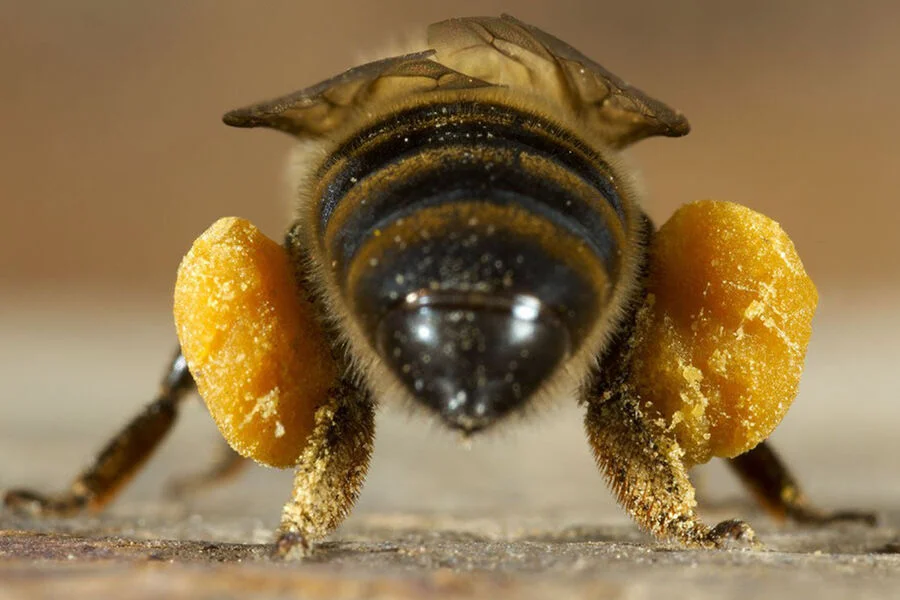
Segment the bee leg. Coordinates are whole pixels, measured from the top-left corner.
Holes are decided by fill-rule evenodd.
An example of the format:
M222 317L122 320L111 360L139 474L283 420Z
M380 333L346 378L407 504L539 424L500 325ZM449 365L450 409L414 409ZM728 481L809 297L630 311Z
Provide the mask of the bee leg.
M365 392L346 382L342 382L330 390L328 401L316 411L315 427L298 462L291 499L284 505L275 551L277 556L283 558L298 558L308 554L311 544L322 539L342 522L356 501L367 471L374 440L374 406Z
M217 455L214 461L207 470L176 479L170 482L166 489L166 496L175 499L181 499L195 494L208 488L222 484L238 476L248 464L249 460L243 457L233 450L224 440L220 440L217 450Z
M750 451L729 460L729 465L738 475L742 481L754 494L765 509L778 519L790 519L798 523L816 525L842 521L856 521L871 525L877 523L874 513L854 511L843 511L829 512L812 505L796 480L768 443L764 441Z
M623 392L601 400L588 400L585 421L586 432L596 460L620 503L641 528L660 538L671 538L687 546L715 548L719 547L757 545L755 534L748 524L737 520L725 521L711 528L700 521L695 512L695 491L689 480L687 470L681 460L681 451L671 433L660 423L644 415L637 401Z
M180 403L194 388L194 381L179 350L173 359L163 379L159 396L151 403L106 445L92 464L74 480L67 491L56 495L44 495L28 490L9 490L4 497L4 505L15 512L35 516L68 516L84 511L98 511L115 497L116 493L123 487L146 461L168 432L175 421Z

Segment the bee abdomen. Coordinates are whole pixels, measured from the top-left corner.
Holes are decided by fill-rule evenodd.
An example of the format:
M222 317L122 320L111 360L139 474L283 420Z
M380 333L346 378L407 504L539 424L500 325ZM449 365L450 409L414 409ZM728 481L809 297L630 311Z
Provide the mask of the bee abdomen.
M608 164L574 134L533 113L488 103L458 102L401 111L364 130L337 150L319 172L318 239L346 302L374 348L388 360L397 359L396 372L416 394L425 382L471 378L464 396L472 398L474 388L491 389L502 405L513 405L527 397L565 357L575 351L589 335L613 296L622 271L634 210L625 203ZM466 406L446 399L461 390L445 390L439 403ZM432 364L429 349L442 352L446 359ZM498 380L513 381L505 392L492 383ZM426 356L425 364L411 364L410 356ZM411 341L417 331L425 337Z
M494 274L488 267L505 258L474 243L471 236L504 237L517 234L509 225L523 226L522 237L531 239L529 246L541 246L539 233L550 235L551 254L564 255L566 246L551 238L557 233L572 238L570 251L597 260L607 280L615 280L621 269L621 252L627 242L628 214L606 162L574 136L537 115L500 105L471 102L427 106L397 113L364 130L337 150L320 171L319 240L335 268L342 288L347 291L351 268L368 242L376 244L365 252L367 263L387 260L412 243L410 234L420 238L426 266L435 262L432 246L466 242L468 257L457 249L454 264L445 264L427 280L399 273L407 285L454 287L480 284L483 288L509 287L510 274L525 259L517 253ZM496 240L486 245L510 246ZM484 281L498 275L500 282Z

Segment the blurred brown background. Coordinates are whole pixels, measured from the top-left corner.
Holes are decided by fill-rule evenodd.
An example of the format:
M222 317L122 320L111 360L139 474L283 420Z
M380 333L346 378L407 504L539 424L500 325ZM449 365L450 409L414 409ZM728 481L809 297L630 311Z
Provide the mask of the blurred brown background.
M833 282L878 283L899 278L900 237L894 234L898 215L900 113L900 9L888 2L791 1L747 2L688 1L596 2L412 2L212 1L32 0L0 3L0 112L4 121L0 146L0 197L3 203L1 276L10 286L53 285L115 286L163 298L172 284L174 268L193 238L219 215L245 215L276 235L284 228L286 210L280 202L282 158L291 140L273 133L230 130L218 118L227 109L306 86L343 69L414 28L452 15L509 11L552 32L688 115L695 129L687 139L649 141L633 153L646 174L652 214L663 218L682 202L711 196L741 202L774 216L791 232L814 277L823 285Z
M0 365L0 457L0 487L24 481L41 484L72 473L106 434L148 398L174 338L168 310L175 268L194 237L221 215L243 215L277 238L286 225L287 205L281 174L290 140L272 132L229 130L218 119L228 109L304 87L346 68L407 31L450 16L509 12L557 35L640 87L687 113L695 130L682 140L650 140L630 153L645 175L650 213L661 221L680 203L708 197L742 202L779 220L791 235L823 295L803 391L779 438L817 485L839 501L864 497L875 472L885 498L900 495L896 465L897 382L900 282L900 150L900 6L895 2L662 0L627 1L479 2L243 0L0 0ZM376 458L370 506L421 505L416 489L459 476L504 498L538 485L551 503L567 503L565 490L590 490L585 503L607 497L580 437L578 416L570 409L526 433L513 460L499 442L480 454L457 453L451 440L432 443L430 429L388 417L380 443L387 458ZM441 502L478 501L445 483ZM168 453L173 460L195 441L184 437ZM429 451L445 462L436 470Z

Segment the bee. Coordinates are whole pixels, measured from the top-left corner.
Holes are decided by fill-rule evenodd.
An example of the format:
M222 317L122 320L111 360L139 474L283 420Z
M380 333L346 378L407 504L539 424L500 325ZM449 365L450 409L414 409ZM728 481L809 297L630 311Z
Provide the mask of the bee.
M457 18L430 25L424 50L367 63L297 93L230 112L223 119L228 126L273 128L293 136L296 212L282 246L313 314L312 325L327 341L331 378L304 446L297 454L294 490L284 509L276 547L278 555L301 554L336 527L352 508L368 466L374 432L374 412L379 402L400 400L419 408L468 437L520 416L541 403L569 398L585 406L585 425L600 468L632 517L644 530L687 546L718 547L737 539L753 541L753 531L742 521L731 520L709 527L695 514L693 489L677 453L657 451L669 438L616 389L629 375L624 353L646 290L648 247L655 230L643 210L634 176L620 156L623 149L649 136L681 137L690 131L685 116L632 86L556 37L506 15L498 18ZM196 389L189 363L180 350L171 362L157 399L131 422L63 494L48 496L16 489L4 496L7 508L39 515L65 515L102 508L149 456L174 423L181 403ZM806 523L870 517L853 513L828 514L813 508L772 448L765 442L729 463L772 513ZM191 486L222 479L235 471L241 457L233 453Z

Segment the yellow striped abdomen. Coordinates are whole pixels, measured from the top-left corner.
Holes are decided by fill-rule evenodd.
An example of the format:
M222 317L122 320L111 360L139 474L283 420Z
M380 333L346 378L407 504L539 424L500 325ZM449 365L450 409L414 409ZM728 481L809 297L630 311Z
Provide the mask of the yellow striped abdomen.
M603 327L612 324L632 285L642 254L643 215L623 190L619 175L599 151L549 119L533 112L496 103L465 100L404 109L387 115L357 132L335 150L316 175L315 241L345 305L373 351L414 398L437 411L449 425L470 432L484 427L528 400L560 371L568 357L602 352Z

